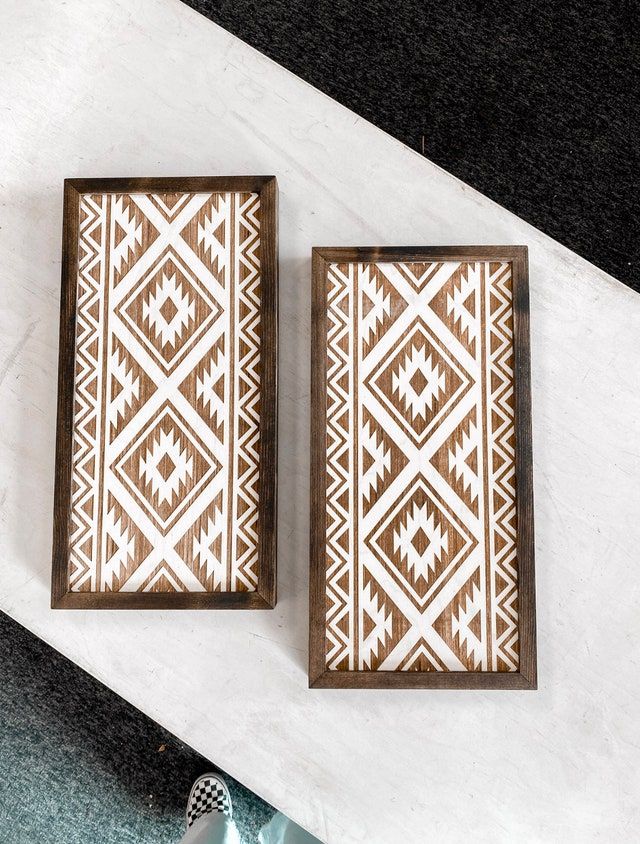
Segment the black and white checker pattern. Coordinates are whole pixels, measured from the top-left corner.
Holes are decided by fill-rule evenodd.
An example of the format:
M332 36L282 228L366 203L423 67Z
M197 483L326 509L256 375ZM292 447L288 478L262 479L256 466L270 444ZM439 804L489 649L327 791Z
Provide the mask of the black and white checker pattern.
M187 826L190 827L202 815L213 812L220 812L232 817L232 806L228 788L222 779L214 774L205 774L198 779L192 787L187 806Z

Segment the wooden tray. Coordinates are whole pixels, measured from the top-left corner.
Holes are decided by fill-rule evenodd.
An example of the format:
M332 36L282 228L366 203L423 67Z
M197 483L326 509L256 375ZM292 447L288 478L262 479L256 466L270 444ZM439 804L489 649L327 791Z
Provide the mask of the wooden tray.
M230 177L66 180L65 185L52 594L53 608L269 608L276 600L276 497L277 189L275 177Z
M312 458L310 629L310 687L385 687L536 688L536 670L527 247L325 248L313 251Z

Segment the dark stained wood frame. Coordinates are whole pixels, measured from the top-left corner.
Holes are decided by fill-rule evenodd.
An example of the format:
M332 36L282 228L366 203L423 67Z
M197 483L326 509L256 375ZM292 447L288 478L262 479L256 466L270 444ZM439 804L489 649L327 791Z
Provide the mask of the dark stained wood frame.
M101 609L270 609L276 605L277 441L277 373L278 267L277 184L275 176L67 179L64 183L61 310L60 327L56 456L54 504L52 581L51 607L56 608ZM132 193L181 192L256 192L260 194L261 209L262 381L263 395L260 446L260 477L258 586L256 592L198 593L94 593L72 592L68 589L69 539L70 524L76 301L80 195L88 193Z
M309 686L313 688L386 688L537 689L534 550L529 309L528 278L528 251L526 246L475 246L313 248L312 289L311 418L311 496ZM512 263L514 324L516 460L517 548L519 572L519 621L520 667L519 672L478 672L328 671L325 666L325 540L326 506L326 336L327 329L326 280L329 263L375 262L380 261L508 261Z

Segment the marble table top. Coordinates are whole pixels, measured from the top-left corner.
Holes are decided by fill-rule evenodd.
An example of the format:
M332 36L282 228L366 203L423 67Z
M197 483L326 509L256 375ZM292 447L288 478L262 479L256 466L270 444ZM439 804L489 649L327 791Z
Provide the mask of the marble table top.
M640 297L610 277L276 65L176 0L71 0L64 4L28 0L4 6L0 14L1 258L0 341L0 608L326 842L523 841L633 841L640 837L640 727L637 715L640 692L640 578ZM530 251L539 669L538 692L307 690L310 253L312 245L486 244L527 243ZM272 612L117 612L51 611L49 602L63 177L208 174L274 173L279 178L281 292L279 522L279 603Z

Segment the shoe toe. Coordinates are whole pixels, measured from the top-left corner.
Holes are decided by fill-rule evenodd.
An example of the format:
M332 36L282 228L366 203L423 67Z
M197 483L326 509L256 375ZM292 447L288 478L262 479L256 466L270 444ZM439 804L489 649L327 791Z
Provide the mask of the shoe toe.
M231 802L227 786L221 778L213 774L208 774L199 778L193 785L187 807L187 824L189 828L200 816L213 812L223 813L231 817L232 811Z

